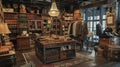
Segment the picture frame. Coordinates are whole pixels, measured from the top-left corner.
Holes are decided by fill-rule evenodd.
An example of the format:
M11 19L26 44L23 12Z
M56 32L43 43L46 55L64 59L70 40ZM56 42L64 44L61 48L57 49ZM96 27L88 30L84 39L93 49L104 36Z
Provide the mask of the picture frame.
M114 15L108 15L106 21L108 26L114 25Z

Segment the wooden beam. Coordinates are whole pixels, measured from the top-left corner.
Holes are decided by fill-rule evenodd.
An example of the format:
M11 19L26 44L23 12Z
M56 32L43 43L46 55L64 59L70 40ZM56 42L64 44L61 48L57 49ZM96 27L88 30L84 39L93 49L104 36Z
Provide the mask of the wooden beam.
M107 4L107 0L103 0L105 1L94 2L96 3L89 4L85 6L82 6L82 8L87 9L85 8L97 7Z

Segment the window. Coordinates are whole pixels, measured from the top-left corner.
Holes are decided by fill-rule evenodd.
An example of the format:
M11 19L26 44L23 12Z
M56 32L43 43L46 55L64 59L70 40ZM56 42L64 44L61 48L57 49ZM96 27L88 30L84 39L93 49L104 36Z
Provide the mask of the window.
M99 9L93 8L89 8L85 10L85 19L86 17L85 21L86 21L88 25L88 29L90 33L91 31L94 35L94 39L95 37L98 38L98 36L96 36L96 26L99 22L100 23L102 27L102 31L104 31L106 27L106 14L105 7L100 7Z
M101 23L102 25L102 30L105 30L106 26L106 14L105 7L101 7L98 9L94 8L90 8L86 9L85 17L87 17L87 19L84 19L87 21L88 25L88 27L89 31L93 32L94 35L96 35L96 24Z

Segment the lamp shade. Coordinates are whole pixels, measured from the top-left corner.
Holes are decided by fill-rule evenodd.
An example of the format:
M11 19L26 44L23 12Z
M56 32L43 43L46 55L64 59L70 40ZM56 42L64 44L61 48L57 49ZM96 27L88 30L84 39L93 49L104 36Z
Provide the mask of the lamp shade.
M60 13L56 5L55 1L53 1L50 9L48 13L50 16L54 17L59 15Z
M3 34L4 30L4 23L0 23L0 34Z
M0 23L0 34L7 34L11 33L8 27L7 23Z

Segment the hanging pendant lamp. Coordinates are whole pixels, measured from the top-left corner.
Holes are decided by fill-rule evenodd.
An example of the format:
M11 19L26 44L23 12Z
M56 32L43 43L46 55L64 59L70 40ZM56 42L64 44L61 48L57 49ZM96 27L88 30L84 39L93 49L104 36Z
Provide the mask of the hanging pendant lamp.
M48 13L50 16L54 17L59 16L60 13L58 9L55 1L53 1L50 9Z

